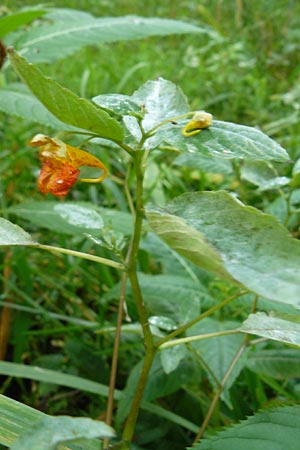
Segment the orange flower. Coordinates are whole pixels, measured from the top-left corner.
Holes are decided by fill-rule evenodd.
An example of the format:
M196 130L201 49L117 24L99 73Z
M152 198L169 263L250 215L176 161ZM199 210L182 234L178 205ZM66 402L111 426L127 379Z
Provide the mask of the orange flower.
M212 123L213 116L211 114L204 111L196 111L191 121L183 128L182 133L186 137L194 135L199 133L204 129L209 127Z
M103 173L101 177L94 179L80 179L80 181L85 182L95 183L103 181L107 175L107 168L100 160L91 154L80 149L71 146L56 138L49 137L42 134L38 134L31 140L29 144L34 147L40 147L39 157L42 163L42 167L38 181L38 188L43 194L50 193L55 196L65 196L73 185L78 179L80 172L79 168L83 166L92 167L101 169Z

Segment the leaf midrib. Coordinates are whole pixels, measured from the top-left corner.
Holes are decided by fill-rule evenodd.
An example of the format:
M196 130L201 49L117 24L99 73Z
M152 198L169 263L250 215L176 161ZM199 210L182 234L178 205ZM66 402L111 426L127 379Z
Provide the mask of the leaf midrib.
M88 30L89 31L96 28L102 28L114 26L127 24L126 20L116 20L112 23L101 23L97 22L96 24L89 23L88 25L80 26L75 27L62 30L45 35L41 36L30 41L24 42L24 45L29 46L34 45L34 44L52 39L53 37L62 36L70 34L70 35L75 32L79 32ZM146 22L143 18L138 24L131 23L134 25L147 24L148 20ZM189 24L183 24L185 25L191 27L193 26ZM179 20L178 23L182 24ZM195 27L195 33L197 30ZM163 18L159 20L164 20Z

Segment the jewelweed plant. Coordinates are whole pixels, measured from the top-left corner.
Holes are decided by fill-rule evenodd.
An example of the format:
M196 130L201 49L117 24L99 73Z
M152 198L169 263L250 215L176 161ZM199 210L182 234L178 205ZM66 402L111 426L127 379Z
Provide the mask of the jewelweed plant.
M38 448L47 450L62 445L66 448L99 448L97 438L102 439L102 448L127 450L148 448L149 434L156 434L153 418L147 423L147 414L165 422L166 435L170 422L185 431L185 447L192 446L198 450L277 448L296 449L299 441L299 404L274 405L215 435L203 436L218 407L223 404L223 425L228 425L228 411L242 406L231 393L243 371L257 371L261 360L268 361L268 372L277 371L271 360L278 357L298 362L300 286L300 243L288 232L298 211L294 202L281 191L288 208L285 224L280 223L276 218L240 201L233 185L225 190L186 192L167 201L158 196L157 202L147 200L160 179L160 175L149 185L153 165L176 158L179 167L214 167L216 172L227 173L237 169L240 163L243 179L256 182L261 189L281 189L286 185L297 186L299 182L299 163L295 163L291 178L278 176L274 167L291 166L292 162L286 150L257 128L216 120L209 111L191 111L186 97L180 88L170 81L160 78L145 83L131 95L115 94L99 94L90 101L82 98L50 78L12 48L7 48L9 62L30 90L11 89L0 93L8 113L24 110L29 104L33 105L33 113L44 124L50 123L56 131L53 136L44 135L44 130L31 138L30 145L38 148L42 167L38 177L38 188L44 194L60 198L66 196L80 180L101 189L101 182L110 178L120 179L132 220L128 220L129 214L116 215L92 202L48 200L30 201L11 207L10 211L21 219L50 229L73 230L90 244L86 252L42 242L38 232L30 234L4 217L0 219L0 245L9 247L20 246L83 259L108 268L117 281L112 291L118 298L109 386L54 371L3 362L0 371L14 377L19 369L24 377L86 390L108 398L103 421L96 422L86 418L54 417L43 414L4 396L0 397L3 416L0 420L0 442L14 450ZM120 344L126 332L132 332L142 349L122 391L116 388ZM185 416L176 405L165 403L164 398L178 390L185 386L185 404L193 405ZM102 160L102 154L117 154L115 168ZM243 306L243 312L228 319L235 303ZM164 428L158 426L156 443L160 441ZM203 372L210 387L203 391ZM267 347L268 340L277 341L278 347ZM26 99L25 104L17 101L19 91ZM28 54L34 59L33 47L28 43ZM282 395L288 395L286 388L277 386ZM199 416L199 403L206 413ZM105 332L99 325L95 335Z

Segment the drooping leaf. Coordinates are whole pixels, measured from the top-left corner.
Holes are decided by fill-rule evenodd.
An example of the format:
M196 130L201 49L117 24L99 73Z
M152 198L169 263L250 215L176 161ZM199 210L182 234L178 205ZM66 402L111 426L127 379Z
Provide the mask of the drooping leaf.
M248 358L246 364L247 368L248 368L255 373L277 379L296 378L300 378L300 353L299 349L287 348L281 349L270 349L256 350L248 354Z
M212 125L208 128L204 129L201 133L194 136L186 137L182 135L182 129L187 122L179 122L176 124L170 124L161 129L157 135L155 140L149 142L153 146L170 147L178 151L183 152L200 153L204 155L210 155L227 159L268 160L283 162L289 161L289 157L286 151L280 145L258 129L246 126L223 121L213 120Z
M38 8L27 8L0 18L0 40L6 35L11 32L18 29L23 25L27 24L31 22L35 19L42 16L48 12L44 9Z
M147 207L147 218L153 230L175 250L182 255L186 257L194 263L207 270L216 273L221 276L230 280L231 278L223 263L220 255L209 242L205 237L205 235L198 231L183 218L178 215L168 213L169 209L164 211L162 209Z
M18 49L22 49L22 53L32 62L50 62L70 55L82 48L88 45L97 45L104 43L139 39L159 35L163 36L166 35L188 33L211 33L211 31L180 21L158 18L147 18L135 16L96 18L89 13L72 9L53 9L46 17L49 22L25 31L18 39Z
M52 128L56 130L76 130L76 128L65 124L59 120L45 108L41 102L34 97L25 85L15 83L2 88L0 91L0 110L5 113L14 116Z
M156 258L162 268L162 273L182 277L190 278L195 281L193 282L200 283L199 273L199 269L189 261L187 260L169 246L167 244L164 240L160 239L157 234L150 232L141 240L141 248ZM210 297L209 293L205 290L205 298ZM207 273L205 273L205 281L207 279ZM204 290L203 284L201 291ZM204 274L203 270L201 274Z
M22 245L28 246L37 245L37 242L24 230L20 227L3 218L0 218L0 246L17 245Z
M37 67L29 63L22 57L12 50L9 53L10 62L14 68L33 93L44 106L61 121L66 123L89 131L95 133L104 138L116 140L122 140L123 134L123 130L117 121L109 116L106 112L87 100L79 97L74 93L65 88L55 81L44 76Z
M263 213L252 207L246 207L225 192L200 192L185 194L177 198L164 209L149 207L147 215L150 224L154 231L174 249L192 261L204 268L226 278L228 274L248 288L268 299L299 306L300 274L300 242L289 235L288 231L271 216Z
M262 311L254 314L250 314L248 318L243 323L240 329L243 332L253 334L275 340L300 346L300 321L298 316L283 315L272 313L272 315L268 315Z
M262 411L247 419L204 440L194 446L192 450L283 450L294 450L298 448L300 437L300 405L281 407Z
M63 416L54 417L46 416L29 428L26 432L16 439L11 447L11 450L55 450L59 444L76 441L82 438L88 439L97 438L104 438L109 437L111 438L115 436L113 429L104 423L86 417L82 418Z
M43 201L39 202L30 202L13 206L9 208L9 212L29 221L41 227L49 229L56 232L76 235L85 233L95 236L101 234L102 227L111 228L115 231L121 232L125 234L130 234L132 227L131 219L130 215L123 212L115 211L110 209L94 206L88 203L83 202L61 203L53 201Z

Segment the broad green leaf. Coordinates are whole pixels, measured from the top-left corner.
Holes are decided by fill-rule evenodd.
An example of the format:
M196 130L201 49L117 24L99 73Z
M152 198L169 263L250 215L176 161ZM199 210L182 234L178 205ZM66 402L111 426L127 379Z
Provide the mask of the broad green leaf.
M191 224L179 215L169 213L170 209L164 210L153 207L147 207L147 217L151 227L158 235L161 238L176 251L190 260L194 263L207 270L215 273L230 280L231 278L222 261L221 256L214 248L206 238L204 234L200 232Z
M243 323L240 329L240 331L251 334L253 334L271 339L300 346L300 320L298 316L284 315L276 314L268 315L262 312L259 312L255 314L250 314L248 318Z
M291 179L287 177L283 176L278 176L277 172L270 162L264 161L246 161L241 168L241 175L242 179L246 180L258 186L260 191L264 191L274 189L279 189L284 186L290 183Z
M147 251L150 255L155 256L156 260L162 266L162 273L172 275L190 278L197 283L201 283L201 291L205 292L205 296L201 297L201 301L207 299L211 300L211 298L208 292L204 287L200 280L199 273L199 268L183 257L169 246L153 232L148 232L141 241L141 249ZM205 282L207 279L207 271L205 274Z
M72 9L55 9L45 17L52 22L41 26L35 27L23 33L18 40L18 46L30 61L35 62L50 62L70 55L82 48L88 45L97 45L104 43L139 39L157 35L160 36L187 33L211 33L211 31L180 21L158 18L147 18L135 16L96 18L90 14Z
M121 232L125 234L131 234L132 224L131 216L127 213L94 206L86 202L66 202L62 203L53 201L42 201L40 202L30 202L13 206L9 208L9 212L29 221L38 226L52 230L56 232L76 235L85 233L94 236L100 235L102 227L111 228L115 231Z
M149 207L147 215L150 225L156 233L174 249L202 267L215 273L220 276L225 276L229 273L234 279L256 293L268 299L299 306L300 278L300 242L289 235L288 231L271 216L263 213L252 207L245 206L225 192L202 192L185 194L175 199L164 209Z
M251 417L208 438L195 445L192 450L283 450L295 450L299 447L300 437L300 405L289 406L276 408L262 411Z
M112 113L118 114L122 116L127 115L133 113L137 113L141 112L141 108L137 103L133 101L131 97L127 95L117 94L110 94L104 95L105 94L96 96L91 100L95 103L101 107L108 110Z
M0 444L7 446L11 446L14 441L31 427L34 426L47 416L43 413L28 406L18 402L10 398L0 395L0 408L1 412L0 417ZM85 450L99 450L99 441L86 440L84 443ZM60 446L60 450L81 450L83 447L76 444L72 444L67 446Z
M3 218L0 218L0 246L14 245L27 245L31 246L33 245L37 245L37 242L33 240L33 238L25 231L20 227Z
M142 124L144 130L148 131L155 126L164 121L172 118L181 114L187 113L189 110L187 99L180 88L171 82L160 77L158 80L147 82L136 91L134 93L132 97L133 101L145 109L145 115Z
M12 50L9 53L10 61L13 67L29 88L38 99L51 113L63 122L89 131L95 133L104 138L116 140L122 140L123 136L123 132L122 128L117 121L109 116L106 112L87 100L79 97L74 93L53 80L44 76L37 67L29 63L23 58Z
M111 438L115 436L113 429L104 423L99 421L93 420L86 417L82 418L63 416L54 417L46 416L36 423L29 427L27 431L14 441L11 450L55 450L59 444L77 440L83 438L91 439L94 438L104 438L109 437Z
M33 8L24 9L12 14L10 14L0 18L0 40L6 35L11 32L18 29L23 25L27 24L31 22L35 19L44 15L47 11L43 9Z
M188 167L194 169L198 169L202 171L202 172L211 173L229 174L233 172L231 161L219 157L215 157L208 155L204 155L200 153L195 153L185 152L187 153L182 153L174 160L173 164L179 166Z
M182 129L187 122L179 122L176 124L170 124L160 129L155 141L151 142L151 146L161 146L163 148L167 146L181 152L199 153L227 159L272 160L282 162L286 162L290 159L287 153L280 145L258 129L246 126L223 121L213 120L212 124L209 128L205 129L198 135L186 137L182 135Z
M73 234L81 234L86 233L99 234L104 226L104 223L102 218L98 211L92 205L86 204L51 202L35 202L26 204L20 204L10 208L10 212L18 216L26 219L35 224L52 230L60 233Z
M241 346L244 337L240 334L229 335L217 337L196 341L190 344L195 348L201 358L205 363L204 370L207 366L210 370L207 373L211 383L216 389L221 381L232 362L233 359ZM219 321L211 318L207 318L192 327L187 331L187 336L192 336L210 333L237 329L239 325L239 322L229 321ZM245 355L239 359L226 383L226 389L229 389L246 363Z
M76 128L65 124L59 120L45 108L41 102L37 98L32 95L25 85L15 83L2 88L0 91L0 110L5 113L14 116L24 119L28 121L40 124L46 127L52 128L56 130L76 130Z
M65 386L70 388L95 394L94 395L107 397L109 390L108 386L89 380L80 377L42 368L35 366L31 366L3 361L0 361L0 374L5 375L28 379ZM141 408L186 428L191 431L197 432L198 427L191 422L178 415L159 406L144 401ZM10 430L10 424L14 423L13 420L9 420L9 424L1 421L4 420L3 414L0 414L0 438L5 434L2 430ZM115 388L114 397L118 402L123 396L123 392ZM6 398L0 395L0 410L3 403L1 401ZM24 405L16 402L21 409ZM13 424L14 437L16 437L15 429ZM20 413L20 419L22 419L22 413ZM86 450L90 450L90 448L86 446ZM14 408L12 407L12 413L14 413ZM0 440L0 443L7 444ZM36 412L36 411L29 408L30 410ZM73 444L71 448L75 448ZM94 450L93 446L91 450ZM97 446L95 450L98 450Z
M300 353L299 349L287 348L282 349L277 349L273 350L269 349L260 350L256 350L248 354L248 358L246 365L250 370L258 374L277 379L296 378L300 378Z

